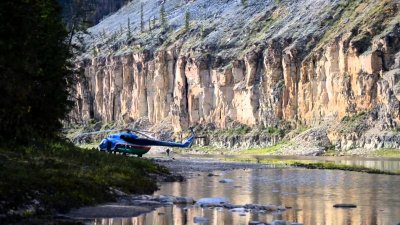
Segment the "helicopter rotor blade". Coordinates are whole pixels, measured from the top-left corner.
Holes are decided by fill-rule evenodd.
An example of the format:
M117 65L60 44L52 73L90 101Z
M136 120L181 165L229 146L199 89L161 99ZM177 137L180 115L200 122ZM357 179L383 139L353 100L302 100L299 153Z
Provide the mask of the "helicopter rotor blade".
M135 130L130 130L133 132L137 133L146 137L150 139L152 139L156 140L157 139L153 136L152 136L149 134L147 133L154 133L152 132L147 131Z
M103 130L99 131L87 132L81 133L78 135L76 136L87 135L93 135L97 134L108 133L118 131L118 129L110 129L108 130Z

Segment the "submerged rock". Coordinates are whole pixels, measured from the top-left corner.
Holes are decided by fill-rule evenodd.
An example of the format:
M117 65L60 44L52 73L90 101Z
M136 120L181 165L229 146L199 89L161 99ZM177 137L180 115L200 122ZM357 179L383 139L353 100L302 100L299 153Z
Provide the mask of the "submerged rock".
M233 204L227 203L223 205L223 207L228 209L239 208L244 207L241 205L235 205Z
M234 181L231 179L223 179L218 182L222 183L231 183Z
M281 211L286 210L286 207L284 206L279 206L268 204L270 205L253 204L248 204L244 205L244 208L249 209L251 209L257 211L263 210L270 211Z
M196 204L202 207L222 207L225 203L229 203L229 202L226 198L222 197L210 197L208 198L202 198L198 200Z
M206 176L210 177L215 176L220 176L217 174L210 173Z
M353 204L341 203L343 204L337 204L333 205L333 207L338 208L356 208L357 206Z
M176 198L177 197L171 196L166 196L160 195L162 196L159 196L157 200L163 203L174 203L174 202Z
M66 216L70 218L80 219L101 218L124 217L133 217L145 213L152 211L154 208L149 206L145 207L139 206L131 206L112 204L107 205L102 205L91 207L85 207L69 212Z
M199 216L195 217L193 219L194 224L195 223L200 224L208 222L208 218Z
M192 204L196 201L191 197L176 197L173 201L174 204Z
M271 225L291 225L291 223L287 221L281 220L276 220L272 222Z
M250 225L265 225L265 223L258 221L251 221L247 224Z
M235 208L229 210L232 212L247 212L247 209L246 209L242 207L240 208Z
M124 202L128 204L137 205L164 205L183 204L194 204L195 200L191 197L184 196L180 197L178 196L164 195L156 196L145 195L141 195L139 196L135 196L130 199L120 202Z
M136 205L159 205L164 204L158 201L148 200L135 200L131 202L133 203L131 204Z

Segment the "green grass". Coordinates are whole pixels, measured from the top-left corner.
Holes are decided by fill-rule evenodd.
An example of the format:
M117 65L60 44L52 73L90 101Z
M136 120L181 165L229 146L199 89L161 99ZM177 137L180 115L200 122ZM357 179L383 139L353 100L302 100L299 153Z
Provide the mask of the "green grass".
M78 148L71 144L61 141L43 144L39 147L0 147L0 214L9 214L11 210L23 209L37 201L40 206L34 215L49 215L55 212L65 212L72 208L114 200L114 195L110 192L110 188L115 188L125 192L138 194L151 193L158 189L152 174L168 175L167 169L154 164L148 160L101 153L94 149L90 150Z
M264 164L278 166L285 166L285 167L289 166L298 161L290 160L286 160L271 158L263 158L255 156L247 155L248 156L243 156L239 158L233 158L235 157L229 158L223 158L224 161L237 162L256 163L260 164Z
M273 127L266 127L262 129L264 130L262 131L266 132L271 135L275 135L284 136L285 130Z
M399 157L400 159L400 149L393 149L387 148L389 149L379 149L373 152L372 154L373 156L384 157Z
M226 136L239 135L244 135L250 132L251 130L251 128L249 126L245 125L241 124L243 125L238 126L234 128L226 129L217 131L217 134L228 135Z
M400 133L400 126L396 127L393 129L393 132L398 133Z
M246 155L266 155L271 154L276 152L286 145L287 145L287 142L281 142L275 145L264 148L254 148L241 151L237 154Z
M228 161L241 162L254 163L271 165L278 166L282 166L286 167L288 166L297 167L301 167L309 169L317 169L336 170L353 171L357 172L361 172L375 174L398 175L400 175L400 171L393 172L359 166L342 164L329 162L316 162L305 160L290 160L270 158L264 158L255 156L251 156L246 156L234 158L225 158L222 160Z
M364 121L368 119L369 113L365 112L360 112L360 113L353 115L349 115L342 118L340 126L338 130L341 134L342 133L361 132L366 130L367 129L368 129L367 123Z
M297 161L292 163L291 166L302 167L309 169L320 169L339 170L352 171L368 173L375 174L397 175L400 175L400 172L392 172L369 168L361 166L348 165L335 163L327 162L321 162L313 163L315 162L309 163L301 162Z
M98 146L99 146L99 142L95 142L97 143L87 143L78 145L78 147L82 148L82 149L97 150Z

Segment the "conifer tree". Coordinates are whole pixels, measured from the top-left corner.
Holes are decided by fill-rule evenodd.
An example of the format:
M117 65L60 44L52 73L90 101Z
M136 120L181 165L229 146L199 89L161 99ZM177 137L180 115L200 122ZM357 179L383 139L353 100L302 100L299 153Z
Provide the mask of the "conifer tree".
M188 31L190 26L190 15L189 11L186 11L185 16L185 31Z
M162 4L160 11L160 16L161 28L165 31L167 30L168 26L166 15L164 4Z
M141 16L141 23L140 21L141 25L141 32L144 32L144 18L143 7L143 3L141 3L141 13L140 18Z
M19 0L0 1L0 81L1 85L0 118L0 140L2 144L6 142L23 144L45 138L55 138L62 127L61 120L66 117L73 103L69 97L73 82L73 73L69 60L71 56L71 50L68 45L69 41L67 32L61 18L61 9L55 0L37 0L33 1Z
M127 38L128 40L131 39L131 31L130 22L130 18L128 17L127 32Z
M149 31L153 30L152 29L151 24L151 18L149 18L148 21Z

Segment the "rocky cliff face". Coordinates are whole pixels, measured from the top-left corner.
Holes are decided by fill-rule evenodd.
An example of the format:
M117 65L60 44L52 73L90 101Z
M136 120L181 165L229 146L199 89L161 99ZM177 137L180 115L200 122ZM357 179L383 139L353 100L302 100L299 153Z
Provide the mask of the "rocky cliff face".
M262 3L264 8L251 1L246 9L232 1L225 1L226 5L238 7L248 17L244 27L234 27L226 32L228 22L224 19L219 20L217 16L233 14L233 9L221 11L216 16L210 31L204 24L199 26L192 24L193 28L182 35L182 30L168 32L154 31L154 37L141 37L133 40L125 40L121 31L122 38L113 42L118 48L111 51L98 39L87 42L96 48L96 53L83 55L79 65L84 71L85 77L77 85L77 106L72 117L79 123L93 118L104 121L119 121L127 123L144 117L155 123L170 120L176 133L190 126L212 124L217 128L225 128L244 123L250 127L273 127L324 126L325 137L339 149L400 147L399 136L395 130L400 124L400 36L399 12L400 3L396 1L344 1L324 1L318 2L302 0L295 3L288 1ZM243 36L233 42L227 41L224 46L215 42L214 36L235 40L237 31ZM190 10L200 4L208 5L201 1L193 1L184 6ZM136 7L133 3L122 9L123 12ZM105 25L101 23L93 31L101 30ZM161 43L154 43L153 38L162 39ZM352 124L357 122L364 125L360 128ZM206 16L195 14L197 19ZM374 138L383 140L374 143ZM171 15L178 14L172 10ZM198 38L202 41L193 42Z

